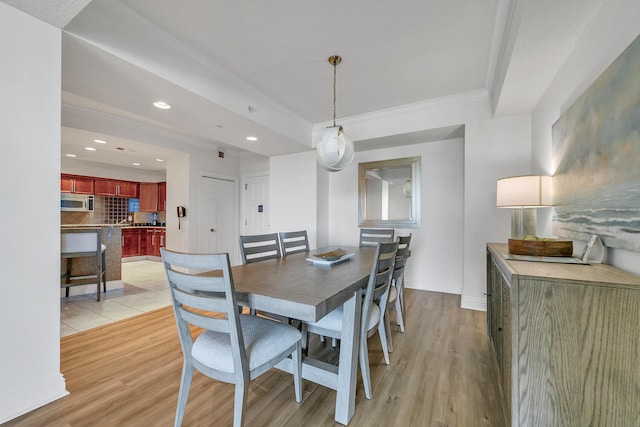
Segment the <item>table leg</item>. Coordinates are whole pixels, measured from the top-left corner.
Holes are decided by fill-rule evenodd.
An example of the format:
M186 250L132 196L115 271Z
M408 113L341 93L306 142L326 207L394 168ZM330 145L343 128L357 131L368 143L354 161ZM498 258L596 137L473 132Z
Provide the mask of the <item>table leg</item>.
M358 361L361 308L361 290L357 290L351 298L344 303L342 328L342 336L340 346L340 352L338 370L338 378L336 398L336 402L335 421L344 425L348 424L354 414Z

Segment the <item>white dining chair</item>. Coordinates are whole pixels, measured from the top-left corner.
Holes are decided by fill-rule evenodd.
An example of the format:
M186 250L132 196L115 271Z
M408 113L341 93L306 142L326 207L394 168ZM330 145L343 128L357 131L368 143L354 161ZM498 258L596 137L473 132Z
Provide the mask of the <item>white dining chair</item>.
M364 292L361 314L361 329L359 347L359 357L366 398L371 400L372 392L369 364L367 340L377 329L385 359L385 363L389 365L389 356L387 348L384 315L388 297L389 289L393 273L398 242L378 243L368 282ZM316 322L312 323L302 323L303 350L308 348L308 332L341 340L343 309L341 305ZM374 301L380 301L379 305Z
M296 402L302 401L301 356L301 334L295 327L253 315L239 314L228 254L189 254L174 252L161 248L161 254L169 287L183 354L183 367L174 426L181 426L190 388L195 369L216 380L235 384L234 411L234 427L242 426L249 383L288 357L292 357L295 394ZM189 324L205 329L196 338L192 338Z

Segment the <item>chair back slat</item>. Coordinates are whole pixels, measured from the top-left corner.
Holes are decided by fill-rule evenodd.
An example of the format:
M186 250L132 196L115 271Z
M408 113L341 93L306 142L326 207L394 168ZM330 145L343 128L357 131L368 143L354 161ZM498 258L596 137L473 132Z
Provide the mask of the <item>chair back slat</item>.
M192 308L209 312L213 312L226 313L228 310L226 297L224 293L220 294L216 292L215 294L195 294L187 292L177 287L174 291L174 297L179 304L183 306L187 306Z
M230 333L229 322L225 317L218 318L212 315L205 315L191 310L183 306L178 308L180 317L186 322L205 329L215 331L217 332Z
M384 243L393 242L395 233L394 229L372 229L360 228L360 237L359 246L364 247L368 246L371 247L375 247L379 243Z
M306 229L301 231L285 232L280 232L279 235L281 246L282 255L285 256L296 253L303 252L308 252L310 249Z
M178 288L187 290L191 292L196 291L219 292L225 292L225 283L220 270L206 271L208 272L191 273L171 269L166 271L170 283L175 283Z
M275 258L280 258L281 254L280 245L277 233L269 233L271 234L253 235L248 235L240 236L240 247L242 258L244 264Z

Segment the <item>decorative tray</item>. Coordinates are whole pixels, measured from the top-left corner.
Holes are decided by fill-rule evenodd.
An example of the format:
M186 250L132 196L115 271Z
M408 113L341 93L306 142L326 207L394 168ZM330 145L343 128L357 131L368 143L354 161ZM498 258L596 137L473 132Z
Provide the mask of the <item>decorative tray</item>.
M537 238L532 240L526 239L508 239L508 247L509 253L517 255L539 256L554 257L571 257L573 252L573 242L570 240L565 240L545 238L546 239Z
M348 253L344 250L338 247L337 249L330 251L322 253L317 253L308 258L307 257L307 261L311 261L315 264L320 264L329 265L344 261L354 256L356 253Z

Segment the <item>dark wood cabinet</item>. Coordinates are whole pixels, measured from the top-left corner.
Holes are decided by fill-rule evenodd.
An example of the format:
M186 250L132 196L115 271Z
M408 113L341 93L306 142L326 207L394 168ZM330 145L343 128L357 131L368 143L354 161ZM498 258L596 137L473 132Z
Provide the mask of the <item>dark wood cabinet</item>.
M158 183L158 210L161 211L166 211L166 182L162 182Z
M133 198L138 197L138 183L136 182L101 179L95 179L95 194L105 196L120 197Z
M140 201L140 212L159 212L158 203L158 183L140 183L139 189Z
M120 197L133 198L138 198L138 188L139 184L137 182L123 181L119 181L118 186L118 194Z
M146 240L147 244L146 250L146 254L150 256L160 256L160 248L165 247L166 243L166 231L163 229L159 229L149 228L146 232Z
M67 193L84 194L94 194L94 179L86 177L76 176L72 175L62 174L61 177L61 192Z
M129 229L126 228L122 230L122 257L126 257L137 256L143 255L141 240L142 233L143 229L137 229L133 228Z
M122 257L145 256L160 256L160 248L166 246L166 233L165 229L159 228L153 228L142 227L138 228L123 228L122 233Z

